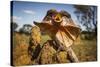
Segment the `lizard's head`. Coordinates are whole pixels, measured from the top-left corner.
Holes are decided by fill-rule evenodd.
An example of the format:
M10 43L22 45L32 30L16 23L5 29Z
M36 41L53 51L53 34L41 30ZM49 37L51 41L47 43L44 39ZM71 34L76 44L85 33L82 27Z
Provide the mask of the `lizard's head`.
M51 10L48 10L45 18L44 19L44 20L48 18L50 19L48 20L51 20L53 24L61 24L63 20L63 17L66 16L66 18L71 18L71 16L68 12L63 10L59 12L54 9L49 9Z
M59 26L60 25L63 23L63 19L65 19L62 17L71 18L71 16L68 12L63 10L59 12L54 9L49 9L51 10L48 10L46 15L43 20L42 23L45 23L46 21L46 23Z

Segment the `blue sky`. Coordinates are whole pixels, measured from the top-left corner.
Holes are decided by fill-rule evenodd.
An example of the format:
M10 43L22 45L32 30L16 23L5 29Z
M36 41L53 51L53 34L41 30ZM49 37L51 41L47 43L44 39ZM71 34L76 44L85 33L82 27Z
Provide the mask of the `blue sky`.
M23 24L29 24L34 25L33 22L34 21L36 21L41 22L44 17L45 16L47 11L50 9L56 9L58 11L64 10L71 14L72 18L76 24L79 24L76 17L74 13L75 9L74 10L73 5L67 4L60 4L50 3L46 3L32 2L27 2L19 1L15 1L14 0L13 5L12 9L13 7L12 13L12 17L14 22L18 23L20 29L20 26L21 28Z

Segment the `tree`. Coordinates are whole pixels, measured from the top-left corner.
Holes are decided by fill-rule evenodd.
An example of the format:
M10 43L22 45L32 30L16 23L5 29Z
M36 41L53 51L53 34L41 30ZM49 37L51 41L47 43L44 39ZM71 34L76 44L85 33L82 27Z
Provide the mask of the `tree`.
M76 14L78 21L83 25L81 26L85 26L86 30L90 32L92 31L93 32L97 33L97 7L95 6L81 5L74 5L75 10L76 8L75 13Z
M22 28L19 29L20 34L21 33L30 34L31 33L32 25L28 24L24 24Z
M11 22L11 28L13 32L16 31L16 30L18 26L19 25L15 22Z

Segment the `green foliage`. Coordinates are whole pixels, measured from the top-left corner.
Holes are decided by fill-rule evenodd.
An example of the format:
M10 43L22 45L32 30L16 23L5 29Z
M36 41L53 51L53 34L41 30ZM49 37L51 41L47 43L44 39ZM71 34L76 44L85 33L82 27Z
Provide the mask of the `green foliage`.
M51 38L47 35L42 35L41 38L41 44L44 44L47 40L51 40Z

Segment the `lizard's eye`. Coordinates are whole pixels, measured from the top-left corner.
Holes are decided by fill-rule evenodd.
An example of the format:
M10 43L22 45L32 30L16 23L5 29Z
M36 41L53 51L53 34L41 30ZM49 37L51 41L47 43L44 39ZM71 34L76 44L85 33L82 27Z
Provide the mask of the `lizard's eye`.
M58 12L54 9L51 9L47 11L47 15L51 16L51 17L57 13Z
M60 14L67 17L67 18L71 18L71 15L66 11L62 10L61 12L60 10Z

